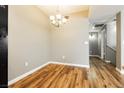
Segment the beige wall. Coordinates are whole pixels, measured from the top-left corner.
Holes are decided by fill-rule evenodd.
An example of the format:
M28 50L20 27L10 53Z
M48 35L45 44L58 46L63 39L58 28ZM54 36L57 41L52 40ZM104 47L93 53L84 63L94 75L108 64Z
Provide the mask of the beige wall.
M9 6L9 25L8 23L9 28L8 35L9 37L8 42L8 67L9 75L8 73L9 80L11 80L31 70L36 68L45 63L48 62L49 54L49 24L48 19L37 7L33 6ZM25 62L28 62L28 66L25 66Z
M117 59L116 57L117 61L116 59L117 63L117 68L121 70L122 70L122 73L124 69L122 69L122 66L124 66L124 10L120 11L117 15Z
M60 28L62 29L57 29L53 28L51 34L51 53L50 51L51 55L51 60L56 61L68 63L78 64L83 65L87 65L88 67L89 63L89 45L83 43L88 42L89 32L89 21L87 17L86 13L81 12L79 13L69 15L69 20L67 24L63 25L64 26Z
M121 70L121 12L119 12L116 17L117 21L116 26L117 24L117 40L116 43L117 41L116 52L116 67Z
M68 23L64 25L63 26L61 31L52 27L49 24L49 20L47 16L40 10L37 7L33 6L9 6L9 31L8 50L9 54L8 55L8 67L9 75L8 73L9 81L16 78L21 75L42 65L48 62L49 61L57 61L76 64L85 65L89 66L89 45L84 43L88 43L89 23L88 16L87 18L88 12L88 11L76 13L77 14L71 14ZM28 62L28 66L25 66L25 62L27 64ZM62 55L66 57L63 59Z
M121 25L122 23L121 28L121 43L122 41L121 46L121 52L122 50L121 55L121 65L124 66L124 10L122 10L121 13Z

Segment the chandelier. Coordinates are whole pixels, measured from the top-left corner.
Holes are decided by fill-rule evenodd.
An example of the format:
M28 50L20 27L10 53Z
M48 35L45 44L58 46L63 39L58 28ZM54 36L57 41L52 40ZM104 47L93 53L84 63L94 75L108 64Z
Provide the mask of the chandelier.
M60 9L60 6L57 6L56 10L57 8L56 13L56 15L53 15L49 16L49 17L51 24L55 26L55 27L59 27L64 24L67 23L67 22L69 18L69 16L62 16L64 15L60 14L60 10L59 12Z
M65 24L68 20L69 17L67 16L63 16L60 14L55 15L53 17L53 15L49 17L50 19L51 24L52 24L57 27L59 27L63 24Z

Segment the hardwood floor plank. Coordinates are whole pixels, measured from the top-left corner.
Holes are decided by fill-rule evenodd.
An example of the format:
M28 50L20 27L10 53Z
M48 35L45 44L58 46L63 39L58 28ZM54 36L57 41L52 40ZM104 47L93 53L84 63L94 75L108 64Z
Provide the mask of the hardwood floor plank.
M54 81L59 74L59 72L60 74L63 69L64 69L64 65L60 66L60 67L55 69L55 72L54 70L52 76L48 77L48 79L46 81L41 87L48 88L53 81L54 83Z
M122 75L118 72L116 71L115 67L111 64L106 63L99 59L95 58L91 58L90 61L90 67L89 69L85 68L71 66L56 64L50 64L32 74L13 84L8 87L13 88L121 88L123 87L124 89L124 75Z

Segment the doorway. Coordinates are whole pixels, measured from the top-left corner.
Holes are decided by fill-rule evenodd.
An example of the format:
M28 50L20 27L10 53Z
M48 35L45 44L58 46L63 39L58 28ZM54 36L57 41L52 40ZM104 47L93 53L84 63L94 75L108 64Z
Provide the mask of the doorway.
M95 24L91 25L91 31L89 33L89 57L92 58L90 57L95 57L107 63L111 64L116 67L116 19L114 18L111 20L110 20L103 24Z

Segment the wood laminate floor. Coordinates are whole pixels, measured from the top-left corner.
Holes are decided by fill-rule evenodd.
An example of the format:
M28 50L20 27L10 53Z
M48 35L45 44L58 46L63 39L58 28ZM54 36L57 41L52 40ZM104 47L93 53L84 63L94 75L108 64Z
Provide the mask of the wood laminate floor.
M101 88L105 87L110 88L112 87L117 88L115 87L120 88L124 87L124 76L119 73L115 70L115 67L110 64L105 63L103 62L99 59L95 58L91 58L90 61L90 67L89 69L85 68L76 67L64 65L56 64L50 64L43 68L28 76L21 80L10 86L8 87L13 88Z

